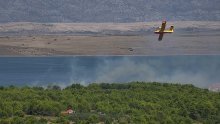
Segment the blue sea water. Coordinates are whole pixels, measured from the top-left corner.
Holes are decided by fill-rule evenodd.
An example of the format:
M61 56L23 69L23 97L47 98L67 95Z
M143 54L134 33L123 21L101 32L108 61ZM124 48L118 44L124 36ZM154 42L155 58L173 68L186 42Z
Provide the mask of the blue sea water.
M220 56L214 55L212 56L92 56L58 57L0 57L0 85L4 86L13 85L22 86L26 85L31 86L46 86L50 84L56 84L64 87L73 83L89 84L95 82L99 83L103 82L110 83L138 81L157 81L161 82L182 83L188 83L193 84L199 87L207 87L214 83L220 83Z

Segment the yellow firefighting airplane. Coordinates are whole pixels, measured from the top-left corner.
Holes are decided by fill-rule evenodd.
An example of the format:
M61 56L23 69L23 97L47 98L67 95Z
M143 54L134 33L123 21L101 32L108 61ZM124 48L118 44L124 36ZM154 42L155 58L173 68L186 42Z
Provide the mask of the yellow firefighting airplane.
M163 38L164 33L173 33L174 31L174 26L171 26L170 29L166 30L165 31L166 25L166 21L163 21L162 24L163 25L154 31L155 34L159 34L159 36L158 40L161 41Z

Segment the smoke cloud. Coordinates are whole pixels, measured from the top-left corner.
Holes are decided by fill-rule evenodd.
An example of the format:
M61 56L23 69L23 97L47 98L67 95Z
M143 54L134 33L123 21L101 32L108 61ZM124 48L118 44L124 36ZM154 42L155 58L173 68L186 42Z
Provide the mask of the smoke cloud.
M89 68L85 65L83 66L79 64L81 60L76 60L71 64L72 72L72 79L71 77L72 82L84 82L81 84L87 84L92 82L103 83L101 82L108 83L115 83L119 82L122 83L124 82L139 81L154 82L152 81L161 82L175 83L188 84L192 84L199 87L207 88L210 84L220 82L219 74L220 74L220 56L171 56L165 57L105 57L97 59L93 64L93 68ZM77 78L77 80L74 80L74 77Z
M83 85L87 85L91 83L125 83L135 81L157 82L166 83L171 83L192 84L198 87L204 88L208 88L212 84L220 82L220 56L214 56L107 56L98 56L76 57L42 57L14 58L12 57L0 58L0 85L22 85L37 86L58 85L63 88L70 85L74 83L79 83Z

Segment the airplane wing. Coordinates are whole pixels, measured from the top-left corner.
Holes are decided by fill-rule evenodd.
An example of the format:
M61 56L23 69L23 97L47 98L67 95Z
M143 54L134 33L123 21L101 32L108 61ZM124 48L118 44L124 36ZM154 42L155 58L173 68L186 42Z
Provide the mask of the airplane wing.
M160 34L158 40L159 41L161 41L163 39L163 35L165 34L161 33Z

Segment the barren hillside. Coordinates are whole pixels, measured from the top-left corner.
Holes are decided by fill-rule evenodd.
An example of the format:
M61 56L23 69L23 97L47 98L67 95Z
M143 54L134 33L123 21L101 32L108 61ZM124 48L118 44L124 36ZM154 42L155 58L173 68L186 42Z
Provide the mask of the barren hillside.
M201 21L199 20L220 21L220 0L0 0L0 22L132 22L153 21L157 21L165 19L175 21L192 20Z

